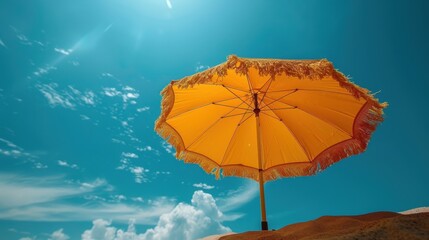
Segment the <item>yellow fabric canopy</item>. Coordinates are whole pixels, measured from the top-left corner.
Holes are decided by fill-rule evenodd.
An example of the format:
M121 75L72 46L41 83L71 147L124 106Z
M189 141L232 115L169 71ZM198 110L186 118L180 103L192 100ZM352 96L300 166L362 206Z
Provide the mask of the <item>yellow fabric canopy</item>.
M162 92L162 111L154 129L176 149L178 158L186 162L199 164L205 171L217 175L246 177L259 181L262 175L264 181L285 177L311 175L350 155L359 153L365 150L371 134L382 119L383 109L388 104L379 102L365 89L354 85L327 60L291 60L249 59L230 56L226 62L202 72L170 83Z

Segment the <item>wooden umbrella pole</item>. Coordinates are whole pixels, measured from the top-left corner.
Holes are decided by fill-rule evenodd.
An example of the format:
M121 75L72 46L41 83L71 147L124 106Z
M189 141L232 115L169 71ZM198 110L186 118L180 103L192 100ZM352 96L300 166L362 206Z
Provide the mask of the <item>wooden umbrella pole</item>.
M263 170L262 163L263 154L262 153L262 146L260 132L260 121L259 116L260 110L258 106L257 95L258 94L254 94L254 101L255 107L254 111L256 119L257 141L258 153L258 157L259 179L260 200L261 210L261 229L264 230L268 230L268 223L266 217L265 199L264 188Z

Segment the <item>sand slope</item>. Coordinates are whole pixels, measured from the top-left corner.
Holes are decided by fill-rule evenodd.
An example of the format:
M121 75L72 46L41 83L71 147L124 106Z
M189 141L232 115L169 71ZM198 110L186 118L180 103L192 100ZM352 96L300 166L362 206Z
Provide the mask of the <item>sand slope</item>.
M429 240L429 213L421 213L405 215L391 212L377 212L368 214L356 216L338 216L334 217L328 216L322 217L312 221L289 225L276 231L261 231L249 232L221 237L221 240L259 239L262 240L316 240L353 240L385 239L394 240L398 239L409 240Z

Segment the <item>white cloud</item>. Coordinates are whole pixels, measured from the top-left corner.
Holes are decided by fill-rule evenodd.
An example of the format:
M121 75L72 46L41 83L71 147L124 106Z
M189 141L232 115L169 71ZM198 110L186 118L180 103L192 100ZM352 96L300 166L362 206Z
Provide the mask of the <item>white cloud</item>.
M208 185L204 183L197 183L193 184L194 187L201 188L207 190L213 189L214 187L215 186Z
M83 102L89 105L95 106L95 98L96 98L94 93L92 91L88 91L82 95L81 98Z
M115 88L103 88L103 93L107 96L112 97L117 96L123 94Z
M16 159L21 159L23 162L28 163L28 162L32 163L34 168L39 169L43 169L48 167L44 164L36 161L37 157L37 156L34 155L27 152L21 147L10 141L6 139L0 138L0 155L2 155Z
M91 91L81 91L69 85L67 89L61 89L57 83L50 83L48 84L36 84L36 88L43 94L48 101L49 105L52 107L60 106L66 108L74 110L78 105L83 106L92 105L90 106L95 106L97 102L97 96Z
M101 201L105 202L106 200L107 199L96 195L86 195L82 197L84 198L84 199L92 201Z
M7 156L14 157L12 158L17 158L25 156L29 156L29 154L21 151L22 150L12 149L7 150L1 149L0 150L0 154Z
M139 158L139 156L137 154L128 152L123 152L122 155L123 157L132 158Z
M28 41L28 39L25 35L21 34L18 34L17 37L19 40L24 41Z
M37 84L36 86L40 92L44 95L48 102L51 107L59 106L70 109L74 109L75 107L74 99L70 94L56 90L57 87L58 89L58 84L54 83L49 83L51 84Z
M85 115L81 114L80 116L82 120L90 120L90 117L89 117Z
M242 186L237 189L238 190L229 191L226 195L225 197L219 198L217 200L219 204L220 209L225 212L233 210L239 208L253 199L258 196L259 190L258 184L255 182L251 180L246 180L246 183Z
M126 223L131 218L142 220L139 223L150 225L155 224L160 215L170 211L174 206L172 202L168 202L158 205L149 205L141 206L132 204L120 203L91 202L83 205L70 203L57 203L41 204L16 208L4 210L0 210L0 219L3 219L19 221L33 221L56 222L81 221L89 221L95 218L111 219L117 222Z
M121 165L116 168L116 169L121 170L128 170L129 166L129 164L130 160L126 158L122 158L120 161Z
M139 202L144 202L144 199L141 197L133 197L132 199L131 197L132 201Z
M100 74L104 77L114 78L114 75L110 73L107 72L105 73Z
M74 169L78 169L79 167L75 164L70 164L66 161L58 160L58 165L61 166L70 168Z
M8 231L22 235L30 235L30 232L24 231L20 231L14 228L9 228Z
M141 151L151 151L154 149L150 146L146 146L143 148L141 148Z
M19 175L10 175L0 174L0 219L20 221L88 221L97 218L111 219L118 222L125 223L131 218L140 219L142 224L155 224L160 215L170 211L175 206L175 201L166 197L156 198L147 202L144 206L125 203L127 197L121 194L111 195L108 203L97 201L104 198L92 198L86 196L94 196L95 192L105 193L111 190L110 186L104 179L97 179L91 182L71 182L67 183L60 177L43 177L38 178ZM71 199L85 199L91 201L83 204L78 201L68 201Z
M135 89L129 86L124 86L122 90L123 91L122 98L124 103L127 103L131 98L131 100L139 98L140 95L139 94Z
M93 189L103 187L105 187L106 192L107 191L111 191L113 190L113 186L112 186L104 179L98 178L91 182L86 182L80 183L82 188L86 188Z
M0 138L0 142L4 143L6 145L11 148L15 148L22 149L17 146L17 145L10 141L2 138Z
M39 169L44 169L48 168L48 166L39 162L35 162L34 164L34 168Z
M62 228L58 230L53 232L50 236L48 240L66 240L70 239L70 237L64 233L63 234L63 230Z
M138 112L142 112L150 110L150 107L144 106L146 107L138 108L137 110Z
M122 140L117 139L115 138L110 139L112 140L112 142L123 145L127 144Z
M137 235L135 228L135 220L130 218L127 231L123 231L122 229L116 230L116 227L110 226L112 223L102 219L97 219L93 221L93 226L90 230L85 230L81 236L83 240L144 240L141 235Z
M70 55L73 51L73 49L68 49L68 50L60 48L54 48L54 51L64 55Z
M202 65L202 64L198 62L196 65L195 70L197 72L208 69L209 67L210 69L210 67L206 65Z
M57 68L53 66L49 66L49 65L45 67L41 67L39 68L35 71L32 73L36 76L39 77L43 75L47 74L52 70L56 70Z
M165 151L170 154L174 156L175 156L175 153L172 144L171 146L168 142L164 141L163 140L162 144L161 144Z
M225 233L232 230L228 227L224 226L221 221L223 213L218 208L212 195L199 191L195 191L190 204L184 203L180 203L173 209L167 213L161 215L157 224L154 228L149 229L143 234L137 233L135 227L135 220L131 217L126 231L114 227L111 222L101 219L94 220L92 228L84 231L82 235L82 240L96 239L99 240L163 240L176 239L191 240L200 238L209 235Z
M121 202L127 200L127 197L121 194L117 195L114 195L109 198L111 198L110 202Z
M71 63L72 65L77 67L78 66L81 64L77 61L71 61Z
M42 42L35 40L34 43L35 43L43 47L44 47L44 44Z
M124 89L122 90L127 91L134 91L135 89L129 86L126 86L122 88Z
M16 36L20 41L23 45L31 45L33 44L24 34L20 33L19 32Z
M75 100L82 105L85 104L95 106L96 102L96 96L92 91L88 91L82 92L69 85L68 87L73 94L75 96L71 96L71 98Z
M134 174L135 178L135 182L138 183L146 182L149 180L145 177L145 173L149 172L149 170L139 166L137 167L131 167L129 168L130 172Z
M5 174L0 174L0 208L0 212L5 209L17 207L21 207L38 203L43 203L53 201L61 198L75 196L89 191L83 188L78 188L71 186L59 186L55 184L57 178L48 178L44 179L40 178L27 177L19 175Z
M139 94L137 93L127 93L126 96L128 99L135 99L139 97Z
M197 239L209 235L231 232L231 229L221 224L222 214L218 208L215 201L211 195L200 190L194 192L191 202L191 205L184 203L179 203L170 213L164 214L160 217L157 225L153 229L148 229L142 237L147 240L178 239Z
M112 227L109 227L111 223L102 219L97 219L93 221L93 226L90 230L85 230L83 234L81 235L82 239L83 240L114 240L116 233L116 228Z

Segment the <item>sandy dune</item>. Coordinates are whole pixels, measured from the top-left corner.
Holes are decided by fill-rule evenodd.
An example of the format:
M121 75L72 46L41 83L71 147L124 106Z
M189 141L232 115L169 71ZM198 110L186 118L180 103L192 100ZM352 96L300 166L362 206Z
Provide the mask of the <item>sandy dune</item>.
M247 240L251 239L270 240L347 240L357 239L361 240L384 239L394 240L398 239L409 240L429 240L429 213L425 212L413 214L403 215L398 213L388 212L376 212L368 214L356 216L325 216L312 221L289 225L276 231L259 231L249 232L221 237L220 240Z

